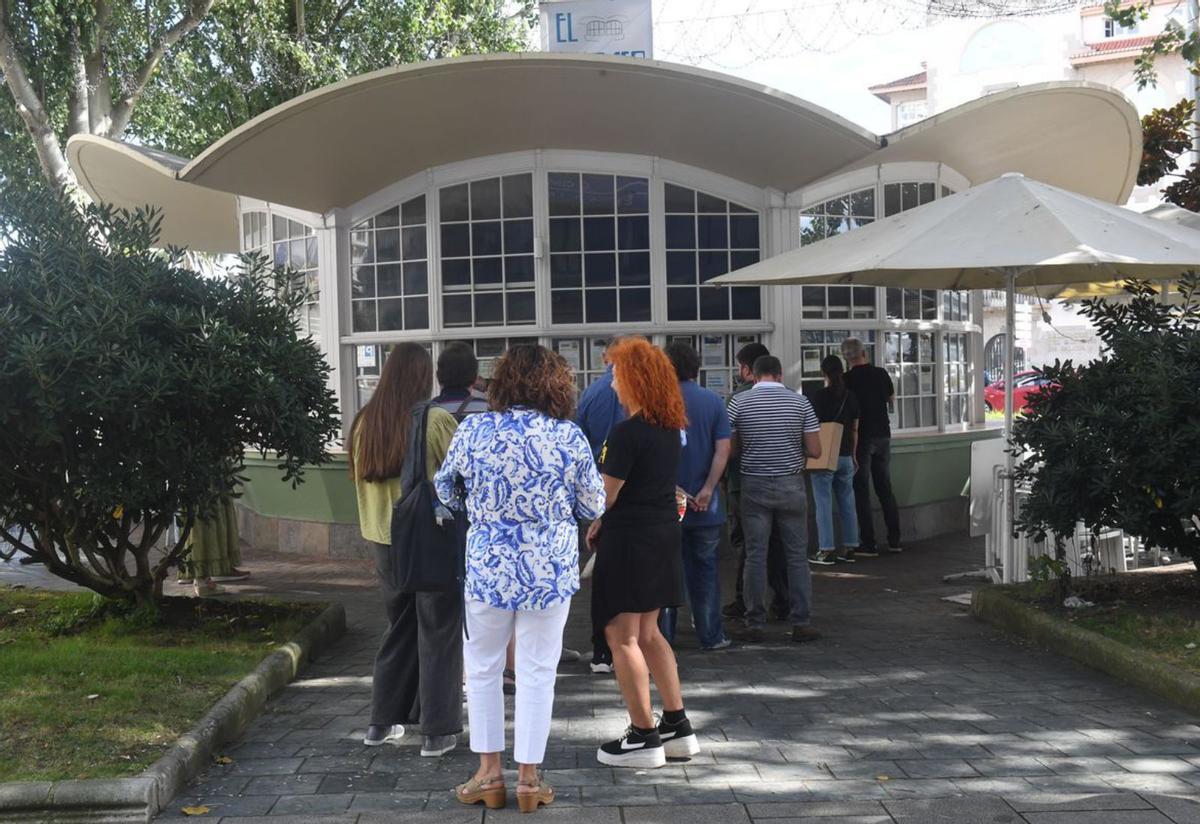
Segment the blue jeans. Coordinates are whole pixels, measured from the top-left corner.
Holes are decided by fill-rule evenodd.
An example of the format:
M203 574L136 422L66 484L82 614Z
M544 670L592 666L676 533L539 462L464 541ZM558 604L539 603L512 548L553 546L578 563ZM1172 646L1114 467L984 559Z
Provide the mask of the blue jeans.
M701 647L707 649L716 645L725 639L721 616L721 600L718 573L718 549L721 532L720 526L707 526L691 527L683 526L682 531L682 557L688 601L696 634ZM660 617L660 629L669 642L673 642L677 623L677 610L673 608L662 609Z
M836 501L841 532L841 546L851 548L857 547L859 543L857 514L853 487L855 471L852 455L841 455L835 471L817 471L810 473L816 512L819 551L833 550L836 544L834 528L833 509Z
M783 476L743 476L741 497L746 559L744 578L744 597L746 605L746 626L761 627L766 623L767 555L772 526L778 528L786 556L790 602L789 619L793 626L807 626L810 622L810 605L812 594L811 573L807 553L807 495L803 473Z

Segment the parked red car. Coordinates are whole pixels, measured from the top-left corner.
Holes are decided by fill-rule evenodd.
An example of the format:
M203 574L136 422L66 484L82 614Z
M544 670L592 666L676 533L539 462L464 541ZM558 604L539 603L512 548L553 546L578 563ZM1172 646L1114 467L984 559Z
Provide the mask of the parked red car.
M1014 407L1019 414L1027 410L1029 396L1055 384L1035 371L1026 371L1016 374L1014 381ZM1003 411L1005 407L1005 383L1002 379L984 387L984 405L986 411Z

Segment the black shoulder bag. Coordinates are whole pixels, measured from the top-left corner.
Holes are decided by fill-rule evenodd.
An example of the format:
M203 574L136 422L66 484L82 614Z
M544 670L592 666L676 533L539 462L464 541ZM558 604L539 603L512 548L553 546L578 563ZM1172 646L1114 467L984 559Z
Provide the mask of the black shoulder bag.
M401 476L402 496L393 507L391 529L391 550L392 560L389 585L398 592L451 592L461 588L463 576L466 512L452 512L440 503L433 484L426 474L427 426L430 404L426 403L414 407L410 441Z

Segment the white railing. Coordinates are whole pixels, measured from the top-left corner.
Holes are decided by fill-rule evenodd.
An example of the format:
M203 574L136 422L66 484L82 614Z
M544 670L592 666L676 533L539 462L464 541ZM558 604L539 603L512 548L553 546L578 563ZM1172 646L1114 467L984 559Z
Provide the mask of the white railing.
M1055 557L1056 535L1050 532L1043 541L1036 541L1029 535L1019 532L1007 547L1004 540L1006 473L1005 466L995 466L993 470L993 491L990 504L991 523L985 538L985 566L993 582L1012 583L1028 580L1029 560L1044 555ZM1140 546L1137 541L1118 530L1107 530L1094 536L1079 522L1072 534L1063 539L1064 558L1073 577L1078 577L1124 571L1137 566ZM1019 515L1028 496L1028 489L1019 487L1015 491L1015 513Z

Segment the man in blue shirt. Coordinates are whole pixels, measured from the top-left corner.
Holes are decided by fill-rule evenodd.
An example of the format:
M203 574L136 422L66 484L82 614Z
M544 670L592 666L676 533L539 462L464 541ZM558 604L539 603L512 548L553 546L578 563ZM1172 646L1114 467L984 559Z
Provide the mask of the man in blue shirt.
M703 650L719 650L731 645L722 627L718 564L718 547L725 515L717 487L729 459L731 431L724 401L715 393L698 385L696 379L699 372L700 358L694 348L685 342L675 341L665 346L665 351L675 368L686 409L688 423L679 467L678 484L690 497L682 526L682 554L687 595L698 640ZM673 642L678 612L673 607L662 611L660 626L668 640Z
M598 459L600 450L613 426L625 419L627 415L620 403L612 386L612 366L608 359L608 349L617 339L605 343L603 359L608 368L604 374L584 390L580 398L576 415L576 422L583 431L592 448L593 456Z
M468 415L488 411L490 407L487 397L473 388L478 379L478 361L470 345L463 342L451 342L444 347L437 363L436 376L442 391L431 402L450 412L460 424Z
M594 458L598 461L600 452L612 428L628 416L622 407L612 386L613 368L608 358L608 350L616 342L615 338L604 343L603 358L607 368L604 374L584 390L580 398L576 414L576 422L584 433L591 447ZM612 655L605 638L599 632L593 639L593 653L590 668L593 674L613 673ZM582 556L586 548L585 531L581 529L580 551Z

